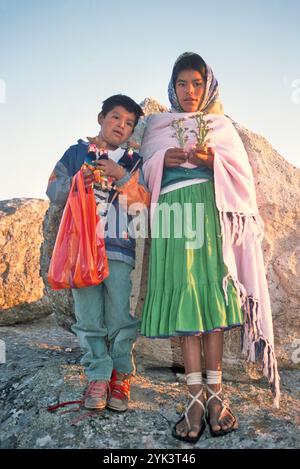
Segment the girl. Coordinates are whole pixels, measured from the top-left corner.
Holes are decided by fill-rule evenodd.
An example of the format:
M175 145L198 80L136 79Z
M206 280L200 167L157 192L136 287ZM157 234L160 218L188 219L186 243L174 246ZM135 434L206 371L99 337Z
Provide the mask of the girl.
M141 148L143 158L145 179L152 192L152 238L148 286L142 321L142 334L151 338L180 337L190 401L184 413L173 429L173 436L178 439L195 443L204 431L206 419L213 437L223 435L238 428L237 420L222 395L222 363L224 330L236 327L243 327L243 349L251 359L262 358L265 374L271 383L277 406L279 398L279 379L273 343L272 318L260 242L263 234L263 223L257 208L253 176L244 147L230 120L224 116L218 93L218 84L211 69L198 54L184 53L176 60L168 90L172 107L170 112L152 115L148 121ZM203 340L206 374L206 396L202 381L201 336Z

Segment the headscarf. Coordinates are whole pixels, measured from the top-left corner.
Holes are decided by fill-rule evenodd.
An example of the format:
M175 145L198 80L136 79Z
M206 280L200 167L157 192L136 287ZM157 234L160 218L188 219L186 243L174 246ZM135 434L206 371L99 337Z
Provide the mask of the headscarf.
M199 55L192 52L185 52L179 56L176 61L173 68L171 79L168 86L168 94L171 105L171 111L176 112L184 112L180 105L176 94L173 82L173 75L175 66L184 58L191 56L194 56L200 59L205 63L206 71L206 86L204 95L198 111L215 114L223 114L223 107L219 97L219 91L218 82L214 75L212 70L210 67Z

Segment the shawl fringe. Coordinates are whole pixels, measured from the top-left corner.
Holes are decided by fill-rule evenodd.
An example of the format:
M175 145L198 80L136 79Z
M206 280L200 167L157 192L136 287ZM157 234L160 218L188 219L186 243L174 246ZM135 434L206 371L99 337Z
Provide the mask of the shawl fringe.
M249 230L256 231L255 236L257 240L261 242L263 238L264 234L264 222L259 214L246 214L234 212L230 212L220 211L220 222L223 235L223 246L227 241L225 240L230 240L230 244L234 244L239 245L243 243L244 244L245 235Z
M263 336L261 325L261 314L259 301L251 296L247 296L246 300L242 308L244 313L245 322L242 335L242 352L247 355L248 361L256 362L257 360L261 360L263 374L269 381L274 398L274 407L279 409L280 391L280 379L278 371L274 348L267 338Z
M230 279L232 280L237 291L237 296L244 314L245 321L242 334L242 352L247 355L248 361L256 362L261 359L263 375L268 379L274 398L274 407L279 409L280 391L280 380L274 348L270 342L264 335L262 331L262 317L259 300L248 294L243 284L229 273L223 279L223 288L226 304L228 304L227 286ZM264 229L264 224L259 214L254 215L232 212L220 212L220 219L223 241L223 245L229 240L230 244L234 244L238 245L244 242L245 235L250 228L253 233L257 241L262 241Z
M247 293L245 288L241 282L235 277L233 277L229 272L224 278L223 276L223 281L222 285L225 298L226 305L228 305L228 299L227 288L229 280L232 280L237 291L237 295L239 302L239 306L242 307L245 302L247 297Z

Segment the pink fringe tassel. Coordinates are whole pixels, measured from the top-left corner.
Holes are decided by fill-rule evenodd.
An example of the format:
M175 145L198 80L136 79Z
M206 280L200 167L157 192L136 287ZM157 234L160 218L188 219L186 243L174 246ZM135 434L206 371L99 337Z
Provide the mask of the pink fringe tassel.
M245 233L249 230L250 226L256 228L256 236L258 241L262 241L264 233L264 224L262 219L259 214L251 215L253 214L247 214L232 212L220 212L220 220L221 228L223 235L223 246L228 238L231 244L239 245L243 243L244 239Z
M261 358L262 362L262 368L263 374L268 380L271 386L271 389L274 396L274 407L279 409L280 393L280 379L273 345L263 336L260 320L261 315L259 301L249 296L244 304L245 320L244 330L242 344L242 352L248 355L248 360L254 362Z
M262 333L260 305L258 300L248 296L245 287L235 278L228 273L223 279L223 289L226 303L228 306L228 298L227 289L229 279L232 279L238 294L240 305L243 309L245 316L242 344L242 352L248 355L248 360L255 362L259 357L262 361L262 370L264 375L269 381L274 398L274 407L279 409L280 391L280 379L273 345L268 340ZM230 240L230 243L238 245L244 243L245 235L249 230L255 228L256 232L255 234L257 241L262 241L264 233L264 224L262 219L259 214L251 215L232 212L219 212L221 229L222 230L223 246Z

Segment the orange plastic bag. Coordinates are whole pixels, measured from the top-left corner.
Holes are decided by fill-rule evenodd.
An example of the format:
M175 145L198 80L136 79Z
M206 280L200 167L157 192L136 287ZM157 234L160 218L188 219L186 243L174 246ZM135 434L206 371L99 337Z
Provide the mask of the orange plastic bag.
M52 289L56 290L72 288L82 288L99 284L109 275L107 255L106 255L104 239L96 234L96 228L99 221L99 217L96 212L96 203L92 186L85 190L85 188L81 171L74 176L70 191L62 217L57 236L48 272L48 281Z

